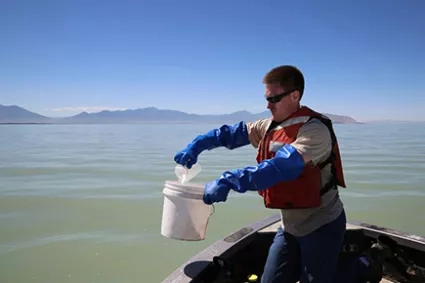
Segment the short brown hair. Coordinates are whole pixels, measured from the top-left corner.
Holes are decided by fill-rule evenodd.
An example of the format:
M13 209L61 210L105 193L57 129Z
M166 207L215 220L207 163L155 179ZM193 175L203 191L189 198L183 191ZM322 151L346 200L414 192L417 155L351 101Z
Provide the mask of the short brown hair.
M272 69L265 75L263 79L263 83L268 84L279 83L286 91L293 90L298 90L300 94L300 100L303 95L305 84L304 77L301 71L297 68L293 66L287 65L282 65Z

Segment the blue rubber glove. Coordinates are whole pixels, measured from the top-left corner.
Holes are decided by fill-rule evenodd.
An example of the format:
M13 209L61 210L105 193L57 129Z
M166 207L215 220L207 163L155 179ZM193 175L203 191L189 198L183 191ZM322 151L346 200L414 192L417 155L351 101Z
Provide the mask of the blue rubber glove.
M174 158L174 161L179 164L183 166L186 166L189 170L195 163L196 165L197 161L198 155L204 150L199 147L198 148L194 143L190 144L184 149L178 152L177 153Z
M227 196L230 190L233 190L240 193L244 193L247 191L257 191L266 189L280 182L294 180L300 176L304 168L304 161L301 155L292 145L288 144L277 151L275 157L265 160L256 166L249 166L242 169L238 169L224 172L220 178L212 182L206 184L204 192L203 200L205 204L211 204L217 202L224 202L227 200Z
M231 188L225 181L225 179L221 178L216 180L215 180L206 184L205 187L204 191L203 200L205 204L210 205L217 202L225 202L229 193L231 189Z
M211 130L205 134L197 136L186 148L176 154L174 158L175 162L190 169L197 161L199 154L206 150L211 150L215 148L223 146L229 149L234 149L249 144L250 142L248 138L248 131L245 122L242 121L233 125L224 125L219 128Z

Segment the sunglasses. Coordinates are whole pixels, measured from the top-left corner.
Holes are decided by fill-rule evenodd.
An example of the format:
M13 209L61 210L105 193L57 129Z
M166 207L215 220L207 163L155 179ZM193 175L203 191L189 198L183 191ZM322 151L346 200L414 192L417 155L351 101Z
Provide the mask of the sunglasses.
M268 97L267 96L265 97L268 102L273 103L273 104L278 102L280 101L286 96L295 91L296 90L290 90L274 96Z

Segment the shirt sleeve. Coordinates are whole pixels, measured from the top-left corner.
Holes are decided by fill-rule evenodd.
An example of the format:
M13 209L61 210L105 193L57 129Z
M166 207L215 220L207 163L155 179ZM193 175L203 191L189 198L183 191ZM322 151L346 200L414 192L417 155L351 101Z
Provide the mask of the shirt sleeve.
M246 123L248 131L248 135L250 143L251 143L254 148L258 148L259 145L263 137L267 130L268 124L269 126L269 119L261 119L254 122L250 122Z
M317 119L311 119L310 121L303 125L300 129L298 133L297 138L291 145L295 147L300 153L308 157L312 161L314 165L325 161L330 156L332 149L332 141L331 136L329 130L326 125Z

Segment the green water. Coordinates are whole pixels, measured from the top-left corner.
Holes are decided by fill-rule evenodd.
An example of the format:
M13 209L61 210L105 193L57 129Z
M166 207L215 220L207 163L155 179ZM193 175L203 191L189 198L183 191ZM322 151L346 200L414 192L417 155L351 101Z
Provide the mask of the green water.
M276 212L266 210L256 193L230 195L228 202L216 205L216 211L209 222L207 240L199 242L181 242L164 238L160 234L163 183L167 180L175 180L173 154L184 146L196 135L210 129L213 125L17 125L0 127L0 283L32 282L36 283L59 282L159 282L188 258L216 240L243 226ZM348 187L341 194L350 220L363 221L425 236L425 164L425 124L400 124L335 125L340 141ZM255 163L255 152L252 147L231 151L220 149L203 153L199 160L202 170L197 181L205 182L219 176L222 171Z

